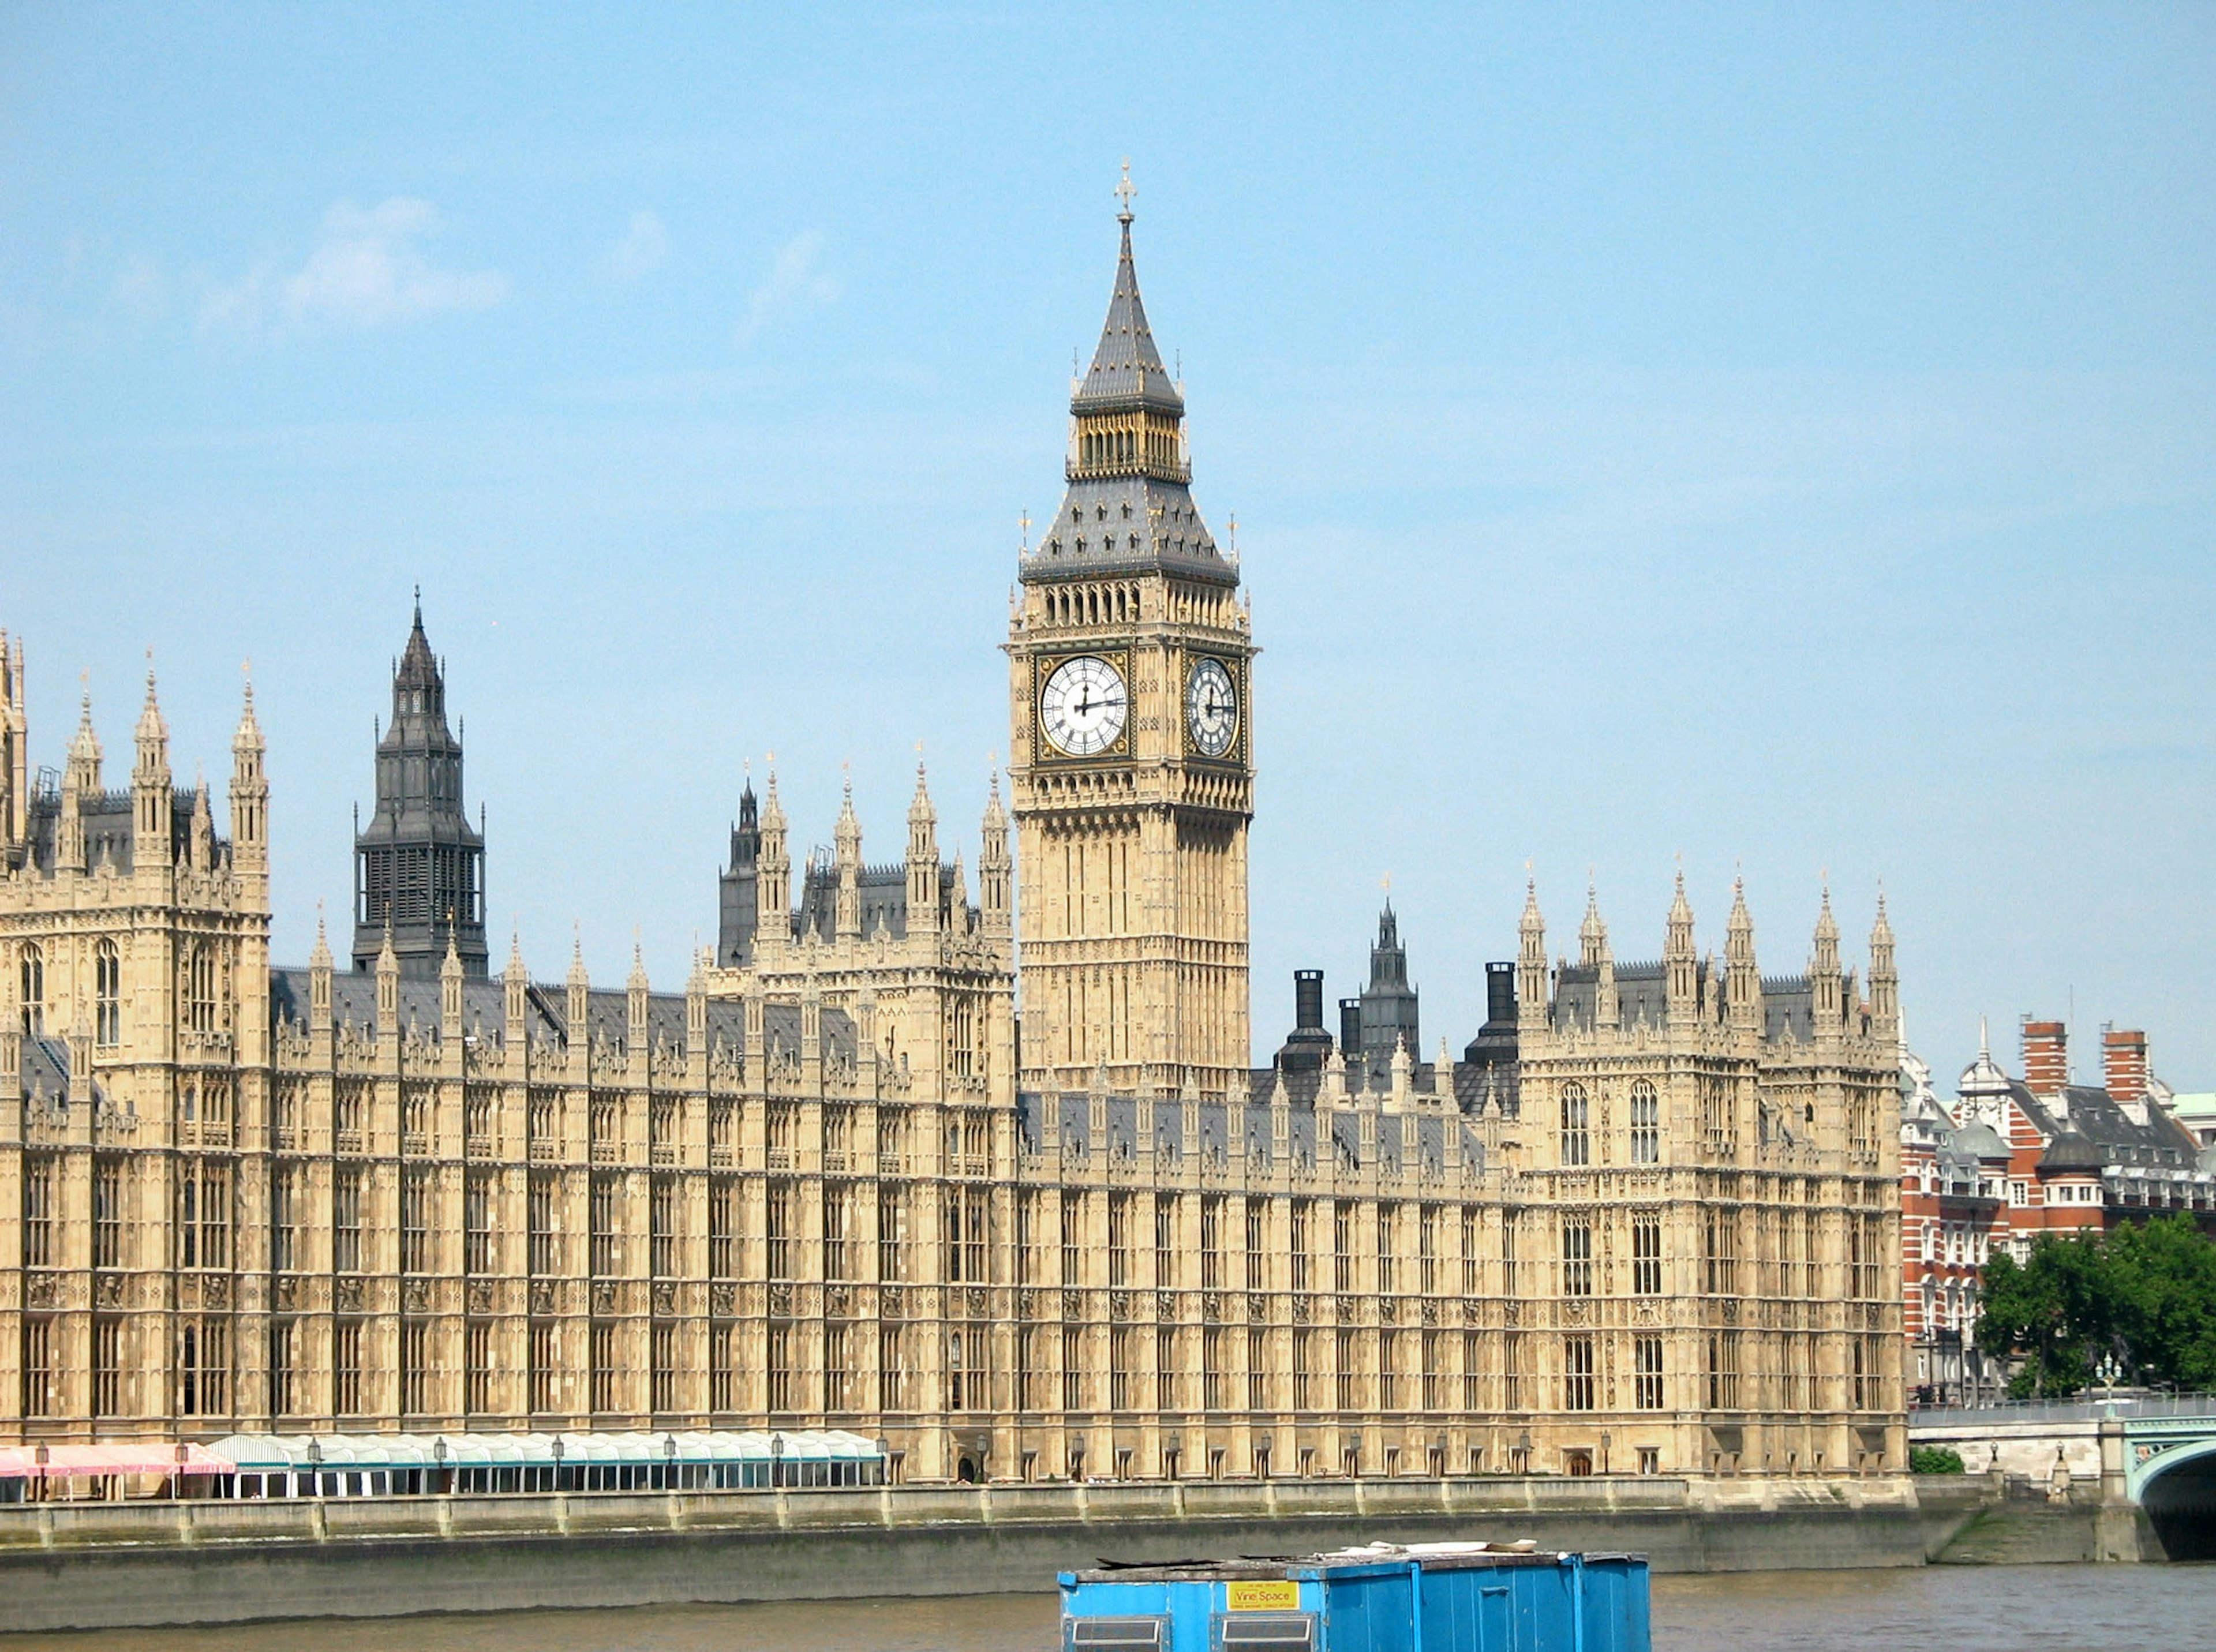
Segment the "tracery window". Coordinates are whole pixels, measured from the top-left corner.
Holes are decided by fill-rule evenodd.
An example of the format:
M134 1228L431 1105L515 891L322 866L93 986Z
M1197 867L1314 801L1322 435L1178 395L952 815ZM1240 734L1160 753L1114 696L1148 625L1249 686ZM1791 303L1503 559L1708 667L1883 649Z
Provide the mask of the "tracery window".
M206 942L197 942L190 949L186 975L185 1019L188 1029L197 1033L211 1033L215 1030L217 1016L215 959L212 947Z
M95 1042L102 1047L113 1047L120 1042L120 963L119 951L112 940L103 938L96 944L95 957Z
M1591 1151L1588 1099L1582 1086L1573 1082L1564 1085L1560 1101L1560 1162L1567 1167L1591 1164Z
M20 957L20 998L22 1029L25 1035L36 1036L43 1034L45 985L43 952L36 944L26 944L22 949Z
M1564 1295L1583 1297L1593 1295L1593 1268L1591 1225L1584 1221L1566 1221L1561 1229L1562 1287Z
M1659 1100L1651 1083L1641 1078L1632 1084L1629 1101L1630 1152L1631 1162L1637 1165L1659 1163Z

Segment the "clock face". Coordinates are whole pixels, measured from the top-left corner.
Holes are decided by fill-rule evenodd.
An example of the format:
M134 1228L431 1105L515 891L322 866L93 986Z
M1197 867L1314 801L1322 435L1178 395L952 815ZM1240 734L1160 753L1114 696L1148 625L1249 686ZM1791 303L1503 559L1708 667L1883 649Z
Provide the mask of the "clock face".
M1191 670L1185 697L1185 708L1190 737L1195 748L1208 758L1222 758L1231 749L1239 727L1236 691L1230 674L1220 660L1204 658Z
M1115 744L1125 727L1129 698L1123 677L1107 660L1083 654L1064 661L1050 675L1041 696L1040 714L1045 733L1056 748L1068 756L1086 757L1102 752Z

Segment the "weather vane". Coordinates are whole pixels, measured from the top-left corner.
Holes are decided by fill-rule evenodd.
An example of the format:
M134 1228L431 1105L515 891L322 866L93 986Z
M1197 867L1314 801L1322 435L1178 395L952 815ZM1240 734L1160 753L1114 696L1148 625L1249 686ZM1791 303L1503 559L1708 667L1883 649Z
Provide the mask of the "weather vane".
M1122 177L1114 192L1119 200L1120 206L1119 217L1126 224L1132 219L1130 203L1136 193L1136 187L1131 181L1130 173L1130 164L1127 157L1122 163Z

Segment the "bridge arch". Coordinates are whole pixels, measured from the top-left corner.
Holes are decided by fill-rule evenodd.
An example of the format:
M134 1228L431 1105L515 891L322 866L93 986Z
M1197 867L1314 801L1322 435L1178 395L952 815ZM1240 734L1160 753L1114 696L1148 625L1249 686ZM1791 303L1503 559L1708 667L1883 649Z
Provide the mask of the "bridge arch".
M2158 1451L2144 1462L2133 1462L2127 1476L2127 1489L2144 1511L2167 1557L2173 1561L2216 1559L2216 1434L2206 1438L2188 1440Z

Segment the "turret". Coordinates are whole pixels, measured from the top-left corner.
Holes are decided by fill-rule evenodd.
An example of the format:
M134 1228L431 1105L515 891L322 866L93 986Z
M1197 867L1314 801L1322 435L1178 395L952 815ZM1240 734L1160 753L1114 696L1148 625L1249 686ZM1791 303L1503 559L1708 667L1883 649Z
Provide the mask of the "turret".
M520 947L520 934L512 931L510 953L502 978L504 1022L504 1042L512 1060L522 1058L527 1044L528 977Z
M982 844L979 863L981 918L982 931L987 937L1006 941L1011 931L1011 869L1008 819L999 792L997 768L989 782L988 798L982 825Z
M256 718L250 679L244 686L242 714L232 743L234 764L230 791L231 824L233 863L243 874L267 874L268 852L268 817L269 790L264 766L266 743Z
M399 963L389 930L375 961L375 993L378 1024L377 1031L380 1044L396 1044L398 1037L399 980Z
M1536 895L1536 881L1527 879L1527 901L1520 919L1516 998L1519 1038L1544 1031L1548 1019L1548 980L1544 923Z
M1899 1002L1894 937L1888 918L1882 889L1878 895L1876 916L1870 938L1870 1001L1874 1035L1881 1041L1894 1041L1899 1038Z
M216 870L215 843L208 788L204 774L197 774L193 795L194 800L188 828L187 850L188 864L196 871L206 873Z
M1842 975L1839 954L1839 931L1829 902L1828 885L1824 886L1819 918L1815 927L1809 971L1815 1024L1819 1032L1836 1031L1842 1023Z
M56 860L57 869L89 870L82 811L87 801L100 794L102 752L92 723L88 689L82 698L80 724L70 746L63 780Z
M391 930L403 973L412 978L434 977L441 968L450 930L467 977L482 980L489 971L484 926L484 846L483 832L467 819L463 796L463 741L446 722L443 667L427 642L419 593L406 645L394 667L391 721L378 741L375 754L376 802L368 823L356 836L356 926L354 950L357 969L381 930Z
M1670 1021L1673 1026L1691 1026L1698 1016L1698 965L1694 940L1694 916L1685 893L1682 869L1676 875L1674 898L1668 915L1664 961Z
M311 1033L329 1033L332 1024L332 980L334 960L328 944L324 918L319 905L316 943L310 959L310 1027Z
M635 1059L649 1048L649 980L643 965L642 948L635 940L633 962L626 981L627 1038L629 1050Z
M751 961L757 920L757 881L760 838L756 799L748 781L740 795L737 819L731 832L729 865L719 876L719 926L716 961L727 967L740 967Z
M133 866L139 868L169 867L174 861L172 779L168 759L168 732L158 706L150 650L146 697L134 734L136 754L132 774L133 820Z
M1597 910L1596 888L1589 882L1587 912L1580 931L1581 952L1586 964L1596 971L1594 1023L1596 1029L1616 1029L1621 1022L1620 1002L1612 955L1605 924Z
M441 1040L445 1047L450 1053L456 1049L463 1030L463 968L450 925L446 954L442 961L440 973Z
M1579 930L1581 967L1596 968L1607 945L1605 925L1597 910L1596 885L1589 879L1587 907Z
M756 865L756 914L754 939L755 957L773 961L781 956L791 937L791 865L787 844L787 822L778 795L774 769L769 773L760 818L759 855Z
M27 846L28 797L28 729L23 695L23 645L0 629L0 872L4 872Z
M1744 894L1743 880L1735 879L1733 902L1727 924L1725 987L1727 1015L1732 1028L1742 1033L1758 1034L1763 1024L1762 991L1756 955L1754 929Z
M939 929L940 905L940 865L935 836L936 815L927 791L924 765L918 763L917 786L908 814L909 832L907 856L907 906L908 931L911 936L932 934Z
M580 1070L590 1050L590 1019L589 980L582 953L582 940L580 935L573 939L573 955L566 981L565 1021L569 1054L574 1070Z
M836 937L840 942L859 941L862 932L860 891L862 832L853 806L850 780L844 787L841 808L834 833L838 885L836 900Z

